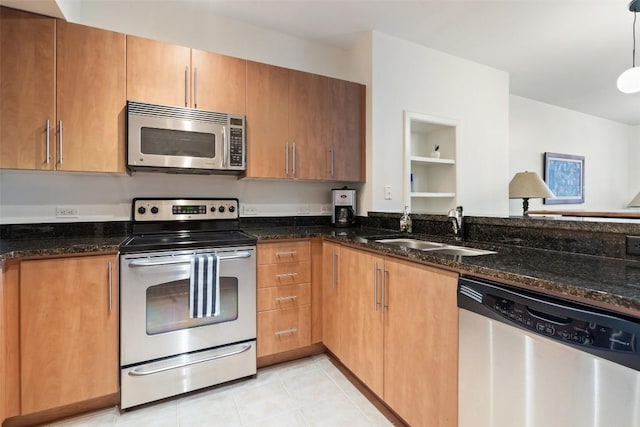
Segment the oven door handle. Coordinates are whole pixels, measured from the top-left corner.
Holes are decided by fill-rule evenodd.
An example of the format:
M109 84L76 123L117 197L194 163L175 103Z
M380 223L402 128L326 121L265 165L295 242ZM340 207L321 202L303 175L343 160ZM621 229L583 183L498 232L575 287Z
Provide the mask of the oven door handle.
M156 261L140 260L129 261L129 267L148 267L170 265L186 264L190 264L193 257L186 258L180 258L165 260ZM237 259L248 258L252 256L251 252L237 252L230 255L219 255L218 258L220 260L228 260Z
M221 353L199 359L186 361L187 362L178 363L166 366L159 367L155 369L146 369L144 366L133 369L127 375L134 376L143 376L155 374L171 370L185 367L222 358L236 355L247 351L253 346L250 344L245 344L240 348L229 351L230 352Z

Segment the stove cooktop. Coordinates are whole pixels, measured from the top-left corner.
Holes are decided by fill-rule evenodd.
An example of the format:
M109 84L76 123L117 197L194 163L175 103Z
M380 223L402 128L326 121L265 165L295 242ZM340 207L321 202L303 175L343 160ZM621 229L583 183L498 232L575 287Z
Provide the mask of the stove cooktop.
M196 232L169 234L161 233L157 234L137 235L130 236L120 245L120 253L143 252L165 250L177 250L199 248L209 248L235 246L256 245L257 239L241 231L215 231L213 232Z

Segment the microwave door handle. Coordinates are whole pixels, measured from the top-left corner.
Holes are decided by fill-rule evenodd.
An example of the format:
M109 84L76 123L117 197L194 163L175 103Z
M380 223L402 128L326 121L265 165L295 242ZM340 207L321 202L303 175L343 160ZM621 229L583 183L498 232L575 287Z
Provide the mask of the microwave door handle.
M226 130L226 126L223 126L222 130L223 148L223 152L222 167L225 168L227 167L227 154L228 156L227 149L227 143Z

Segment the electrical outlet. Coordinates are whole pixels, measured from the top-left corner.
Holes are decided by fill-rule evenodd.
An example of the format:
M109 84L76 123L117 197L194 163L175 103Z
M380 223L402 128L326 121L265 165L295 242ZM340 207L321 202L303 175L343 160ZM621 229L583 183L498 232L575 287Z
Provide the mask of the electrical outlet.
M256 206L248 205L243 205L243 214L246 216L253 216L257 215L258 211Z
M384 188L384 199L387 200L392 200L392 196L391 187L390 185L385 185Z
M308 205L300 205L297 210L297 213L300 214L308 214L310 213L310 209Z
M629 255L640 255L640 236L626 236L626 253Z
M79 212L78 208L69 206L57 206L56 209L56 217L59 218L64 218L77 217L79 216Z
M331 213L331 204L323 204L321 207L321 214L327 214Z

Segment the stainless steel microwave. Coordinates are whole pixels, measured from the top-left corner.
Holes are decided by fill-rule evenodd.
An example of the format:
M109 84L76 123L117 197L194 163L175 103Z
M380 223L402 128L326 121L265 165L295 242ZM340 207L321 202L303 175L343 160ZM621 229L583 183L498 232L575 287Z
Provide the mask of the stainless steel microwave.
M127 101L127 165L131 171L153 171L183 173L240 173L246 169L246 121L245 116L187 108L158 105Z

